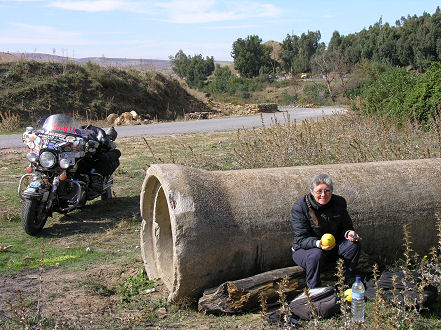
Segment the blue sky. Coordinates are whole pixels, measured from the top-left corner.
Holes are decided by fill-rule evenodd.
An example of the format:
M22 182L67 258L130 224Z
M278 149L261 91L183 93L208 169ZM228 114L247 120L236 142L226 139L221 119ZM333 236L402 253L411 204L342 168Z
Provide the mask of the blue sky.
M272 1L258 0L241 1L191 0L144 1L130 0L53 1L47 0L0 0L0 51L8 52L36 52L60 55L78 58L96 56L151 59L167 59L182 49L186 54L193 55L213 56L217 60L232 60L230 55L233 42L239 38L245 38L249 35L258 35L263 41L274 40L281 42L288 34L300 35L305 32L319 30L322 36L321 41L328 43L335 30L345 35L367 28L382 18L383 23L389 22L392 26L400 17L415 14L419 16L426 12L433 15L439 2L424 0L372 0L368 1L326 0L309 1L287 0Z

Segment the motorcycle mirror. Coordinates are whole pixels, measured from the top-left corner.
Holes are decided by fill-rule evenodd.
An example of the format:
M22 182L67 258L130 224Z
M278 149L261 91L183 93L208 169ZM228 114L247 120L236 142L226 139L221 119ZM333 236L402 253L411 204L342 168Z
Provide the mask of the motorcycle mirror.
M112 141L115 141L117 137L117 132L114 128L113 126L109 128L106 132L107 136L108 135Z

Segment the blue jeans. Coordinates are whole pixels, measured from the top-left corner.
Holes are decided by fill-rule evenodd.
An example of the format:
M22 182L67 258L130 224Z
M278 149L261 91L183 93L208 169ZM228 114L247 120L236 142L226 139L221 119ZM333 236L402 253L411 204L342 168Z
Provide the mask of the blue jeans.
M325 263L335 261L340 257L344 259L344 265L346 269L346 277L351 276L358 262L360 251L360 246L359 242L352 242L346 239L336 245L332 250L327 251L317 248L295 250L292 254L293 261L298 265L304 268L306 272L306 283L309 289L321 286L320 274L320 270Z

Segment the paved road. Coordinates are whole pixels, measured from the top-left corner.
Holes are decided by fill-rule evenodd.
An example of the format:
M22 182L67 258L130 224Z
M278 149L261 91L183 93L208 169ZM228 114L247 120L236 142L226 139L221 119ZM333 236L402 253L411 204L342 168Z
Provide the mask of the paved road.
M205 120L181 121L152 124L147 125L125 126L117 126L118 138L123 137L149 136L158 135L184 134L209 132L230 131L245 128L261 127L261 114L251 116L233 117ZM278 113L263 113L264 124L269 126L274 118L283 123L284 117L288 113L291 120L316 119L325 116L329 116L337 112L345 111L343 108L335 107L307 108L280 106ZM0 135L0 149L20 147L24 146L21 139L21 133L14 135Z

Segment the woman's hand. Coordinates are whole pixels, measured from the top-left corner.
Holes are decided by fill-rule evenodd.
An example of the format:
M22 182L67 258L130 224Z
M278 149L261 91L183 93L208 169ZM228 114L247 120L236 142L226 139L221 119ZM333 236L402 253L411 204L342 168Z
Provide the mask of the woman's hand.
M326 245L322 245L321 241L319 241L318 245L319 245L318 247L323 250L326 251L332 250L335 246L336 245L335 242L332 246Z

